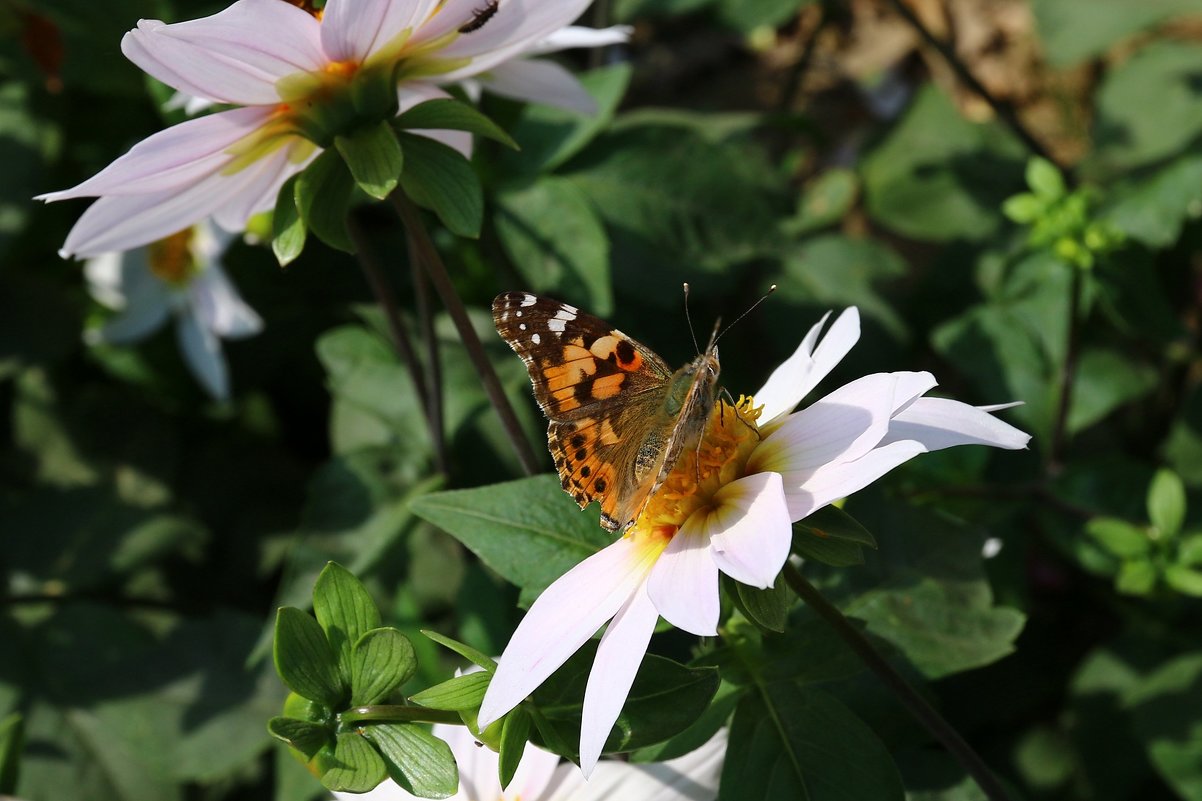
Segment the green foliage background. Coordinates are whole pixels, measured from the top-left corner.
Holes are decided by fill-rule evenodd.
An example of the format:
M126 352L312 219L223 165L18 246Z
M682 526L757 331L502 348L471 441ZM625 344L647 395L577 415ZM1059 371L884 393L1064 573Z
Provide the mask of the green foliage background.
M486 308L499 290L540 290L604 315L676 364L692 353L678 287L690 281L695 319L730 318L774 282L781 290L723 342L724 384L734 393L753 391L825 310L856 304L865 316L864 338L824 387L873 371L931 368L948 394L973 403L1026 402L1003 415L1036 437L1027 453L961 449L922 457L848 502L879 548L847 540L808 553L805 574L856 619L978 748L1023 799L1202 799L1202 403L1198 351L1202 306L1202 28L1196 3L1057 0L1007 3L1032 22L1006 41L1034 52L1020 79L1038 82L1043 111L1014 95L1020 119L1088 192L1089 219L1123 236L1085 270L1002 213L1006 199L1027 190L1028 149L1012 128L971 102L935 53L914 46L886 70L840 70L851 44L909 29L890 3L780 0L615 0L596 19L636 23L633 44L609 62L575 60L602 111L592 118L488 98L483 107L522 147L481 142L474 162L485 188L485 224L478 241L435 236L532 442L543 438L522 365L494 335ZM237 243L225 257L231 276L267 324L261 336L226 346L237 394L230 404L213 404L184 370L169 330L135 348L84 347L79 332L103 312L88 299L80 267L54 255L83 204L34 205L31 195L75 184L178 115L158 111L165 94L119 55L119 36L139 18L181 19L217 9L163 0L4 2L0 6L0 787L29 800L157 801L320 797L322 788L265 733L285 694L269 663L270 629L277 605L307 606L317 572L335 558L367 583L389 624L409 634L418 652L416 690L447 678L456 664L416 632L430 627L495 655L540 587L607 539L547 478L485 490L521 472L448 319L434 321L442 367L451 473L436 477L421 408L352 257L313 243L284 270L265 247ZM709 718L715 726L735 707L726 799L779 797L785 753L799 754L810 798L980 799L978 791L806 609L793 609L787 637L755 631L702 648L679 632L657 637L654 653L721 666L723 682ZM404 236L384 207L363 205L356 216L386 264L416 335ZM914 4L970 17L994 25L985 3ZM686 735L635 754L651 760L688 748ZM11 712L24 719L23 745L2 719ZM1061 413L1065 370L1072 371L1071 401ZM2 784L17 752L16 788ZM962 53L969 71L989 65ZM428 495L452 487L472 496ZM986 540L1003 547L983 560Z

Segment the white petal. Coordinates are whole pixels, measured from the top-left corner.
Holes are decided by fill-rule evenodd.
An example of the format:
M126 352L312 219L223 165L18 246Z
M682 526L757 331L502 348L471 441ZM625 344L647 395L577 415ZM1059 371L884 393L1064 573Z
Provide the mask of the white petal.
M718 571L711 554L709 532L701 522L707 515L694 513L678 530L652 569L648 582L647 592L659 614L676 627L700 636L715 636L720 609Z
M447 81L454 81L464 77L474 76L524 52L576 19L589 6L589 0L558 0L552 3L541 0L501 0L497 11L485 25L477 30L462 35L440 52L438 56L450 59L468 57L472 59L471 64L442 76Z
M84 263L84 272L90 294L95 300L111 309L122 309L126 304L126 292L122 280L122 263L124 254L120 252L109 252L97 256Z
M857 342L860 335L860 322L857 308L851 306L842 313L819 343L818 338L829 313L810 329L795 352L773 372L763 387L753 395L756 403L764 406L760 425L762 429L771 429L786 415L835 367Z
M855 461L827 465L806 476L803 482L786 473L783 477L785 492L791 519L799 520L827 504L856 492L911 458L927 450L921 443L909 440L889 444L871 451Z
M710 801L716 798L726 751L727 737L725 729L721 729L707 743L686 755L663 763L635 764L618 761L601 761L586 784L582 782L561 787L550 797L539 801Z
M480 726L487 726L509 711L534 690L625 604L642 584L662 545L650 550L646 542L624 537L581 562L550 585L537 599L516 629L499 661L499 666L484 697L479 714Z
M627 43L634 27L627 25L618 25L602 29L597 29L581 26L567 26L555 31L539 42L523 50L523 56L538 55L570 49L599 47Z
M896 379L893 395L893 417L895 417L917 400L926 392L935 387L937 383L932 374L925 371L898 371L890 374Z
M496 94L516 99L540 103L592 116L597 110L596 102L573 73L556 63L541 59L515 59L496 66L486 74L480 76L480 80L486 89Z
M552 784L555 778L556 769L560 763L559 756L527 744L524 750L522 759L509 785L502 795L497 771L495 767L492 774L493 790L492 794L480 793L476 798L499 798L505 801L538 801Z
M281 99L276 85L281 78L297 73L321 71L328 62L320 46L320 25L317 20L297 7L274 0L239 0L225 10L209 17L168 25L156 20L143 20L122 39L122 52L146 72L182 92L215 101L248 105L274 104Z
M1023 449L1032 437L981 409L957 401L938 398L919 398L892 419L882 444L904 440L916 440L931 451L958 445L979 444L1009 449Z
M97 344L103 342L118 345L130 344L148 336L163 325L169 316L170 305L165 301L157 303L152 302L132 303L119 314L107 321L101 328L87 330L84 337L87 344Z
M247 305L218 264L210 263L189 288L193 310L202 325L222 338L236 339L251 336L260 332L263 326L262 320L254 310Z
M108 195L135 195L184 187L217 172L230 162L232 157L225 151L232 145L260 127L270 115L270 110L259 108L243 108L216 113L178 124L144 139L93 177L70 189L40 195L37 199L51 201L77 197Z
M781 475L771 472L753 474L723 486L715 495L716 509L706 522L716 567L737 581L764 589L771 587L790 552L792 529Z
M325 6L321 27L321 39L325 51L331 60L362 62L425 18L437 3L433 0L329 0Z
M894 390L898 382L893 374L881 373L863 377L841 387L805 409L790 416L753 451L748 463L749 472L776 472L802 477L828 463L854 460L876 446L887 433L890 418L894 410Z
M177 339L187 365L201 385L217 400L226 400L229 396L229 382L228 371L218 338L211 332L203 327L192 314L184 313L179 316L177 323Z
M630 599L615 616L601 639L586 687L582 711L580 753L580 769L587 778L596 765L608 737L621 711L646 651L658 618L657 610L648 597L645 582L641 582Z

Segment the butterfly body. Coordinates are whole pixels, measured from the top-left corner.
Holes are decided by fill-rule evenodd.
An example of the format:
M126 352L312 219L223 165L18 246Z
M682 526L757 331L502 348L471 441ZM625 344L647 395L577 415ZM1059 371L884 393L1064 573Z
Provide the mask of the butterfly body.
M715 403L719 365L717 348L712 344L687 365L674 372L655 352L598 318L564 303L523 292L499 294L492 306L497 331L525 362L539 406L548 419L548 445L564 488L582 508L597 499L601 506L601 526L612 531L622 530L635 520L687 449L697 444Z

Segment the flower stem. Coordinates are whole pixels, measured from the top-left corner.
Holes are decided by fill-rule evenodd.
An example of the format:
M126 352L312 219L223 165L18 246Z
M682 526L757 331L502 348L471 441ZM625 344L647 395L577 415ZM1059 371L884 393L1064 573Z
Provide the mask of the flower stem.
M910 713L934 738L940 742L974 780L990 801L1009 801L1009 797L999 781L982 759L950 724L879 654L866 637L791 564L786 563L783 572L785 580L798 596L833 628L838 635L897 698Z
M443 388L441 362L438 340L435 331L429 293L429 284L426 279L425 272L419 264L420 260L412 237L407 237L407 248L410 268L414 289L420 334L426 346L426 357L429 376L429 392L427 404L429 418L439 431L444 431L443 414Z
M355 247L357 258L366 279L384 315L393 347L409 371L419 403L423 406L431 438L436 469L441 473L447 474L447 461L441 421L430 414L430 393L413 345L399 316L399 308L390 284L363 231L355 219L348 218L347 227Z
M343 724L398 722L418 722L455 724L462 725L463 722L459 714L453 711L437 710L424 707L407 705L372 705L352 708L341 713L338 717Z
M421 219L420 212L399 189L390 195L390 199L414 244L418 258L448 311L469 356L480 377L489 398L497 413L526 474L531 476L538 471L538 463L496 374L470 321L463 303L456 292L444 265Z

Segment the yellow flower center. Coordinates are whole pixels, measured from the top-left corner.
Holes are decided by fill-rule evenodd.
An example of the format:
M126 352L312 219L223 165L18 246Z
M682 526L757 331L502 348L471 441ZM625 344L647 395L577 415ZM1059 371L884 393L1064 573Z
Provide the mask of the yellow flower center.
M187 284L199 270L199 264L192 254L191 247L193 236L193 228L188 228L152 243L147 247L149 267L151 273L165 282L174 286L181 286Z
M748 459L761 438L757 422L763 407L756 407L751 397L741 396L734 405L721 400L717 403L698 444L686 449L663 484L647 504L643 512L627 532L627 536L671 538L691 515L713 505L713 498L720 488L744 476Z

